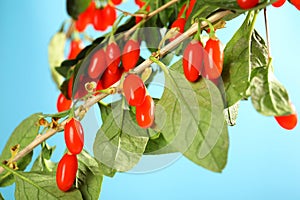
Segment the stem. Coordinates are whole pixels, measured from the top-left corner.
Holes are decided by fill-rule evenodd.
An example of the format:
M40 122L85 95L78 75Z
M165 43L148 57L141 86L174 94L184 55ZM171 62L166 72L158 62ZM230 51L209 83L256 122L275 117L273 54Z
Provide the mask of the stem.
M124 38L126 39L137 29L138 29L141 23L144 23L149 19L165 9L174 4L178 2L180 0L172 0L170 1L157 9L149 13L145 19L138 23L130 29L124 34Z
M49 138L59 132L63 130L67 120L65 120L55 129L49 129L46 133L35 138L28 146L23 149L16 155L12 161L16 162L32 151L36 147ZM168 53L173 49L198 31L198 23L194 23L187 31L161 49L159 52L158 58L162 57ZM99 101L108 96L108 94L101 93L88 99L80 108L75 111L75 116L80 116L88 111L93 105L98 103ZM216 13L207 19L212 23L217 21L230 14L233 12L226 10L228 11L223 11ZM141 73L154 62L150 58L147 59L133 70L136 73ZM119 81L114 84L110 87L118 87L121 81ZM207 22L202 22L201 25L202 28L207 26ZM5 170L0 166L0 174ZM179 0L174 0L173 3Z
M269 60L271 58L271 54L270 41L269 26L268 21L267 8L264 8L264 20L265 24L266 38L267 42L268 56Z

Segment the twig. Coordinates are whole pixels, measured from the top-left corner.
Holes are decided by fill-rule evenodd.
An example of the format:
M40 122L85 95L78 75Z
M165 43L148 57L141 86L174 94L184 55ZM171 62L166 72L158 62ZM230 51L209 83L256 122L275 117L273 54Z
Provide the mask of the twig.
M266 38L267 42L268 56L269 60L271 57L271 52L270 41L269 26L268 21L267 8L264 8L264 20L265 24Z
M157 9L151 12L146 16L145 20L142 21L138 23L130 29L124 34L124 37L125 39L129 37L135 30L139 28L140 24L140 23L144 23L144 22L157 14L170 6L178 2L180 0L172 0L170 1Z
M13 162L17 161L26 155L30 152L36 147L49 138L54 135L58 132L63 130L67 120L66 120L61 123L59 127L55 129L49 129L45 134L41 135L33 140L29 145L22 150L14 157ZM158 57L162 57L173 49L198 31L198 23L194 23L188 30L174 40L164 47L162 48L158 54ZM93 96L86 101L82 106L83 109L77 109L75 113L76 117L77 116L83 113L80 112L86 112L95 104L104 98L108 96L108 94L104 94L102 93L96 96ZM223 11L215 14L209 18L208 19L209 21L213 23L232 13L231 11ZM146 60L134 69L134 72L139 73L141 73L148 67L153 63L150 59L146 59ZM203 28L207 26L207 23L203 21L201 24L202 29ZM114 84L110 87L117 87L120 83L120 81L119 81ZM4 170L1 166L0 169L0 175Z
M115 9L123 13L123 15L128 16L138 17L142 17L143 18L147 16L146 14L139 13L135 13L135 14L125 11L119 8L115 7Z

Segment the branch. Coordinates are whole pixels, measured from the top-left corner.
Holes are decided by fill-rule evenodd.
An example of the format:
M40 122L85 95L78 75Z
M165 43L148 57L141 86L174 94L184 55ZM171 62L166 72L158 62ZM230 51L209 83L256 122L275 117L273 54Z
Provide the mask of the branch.
M146 22L149 19L165 9L174 4L178 2L180 0L172 0L170 1L157 9L151 12L146 16L145 20L142 21L138 23L130 29L124 34L124 38L126 39L137 29L138 29L141 24L142 23Z
M58 132L63 130L67 120L65 120L55 129L50 129L44 134L37 137L26 147L17 154L12 161L16 162L32 151L36 147L49 138L54 135ZM194 23L187 31L161 49L157 56L161 57L165 55L173 49L198 31L198 23ZM100 95L90 97L82 106L75 111L75 116L81 116L87 112L93 105L97 103L104 98L108 96L108 94L101 93ZM228 15L233 13L230 11L223 11L215 14L207 19L212 23L216 22ZM133 71L137 73L141 73L148 67L153 63L150 59L146 59L146 60L134 69ZM201 26L203 28L209 25L204 21L202 21ZM110 87L116 87L120 84L120 80L114 84ZM0 166L0 174L5 170Z

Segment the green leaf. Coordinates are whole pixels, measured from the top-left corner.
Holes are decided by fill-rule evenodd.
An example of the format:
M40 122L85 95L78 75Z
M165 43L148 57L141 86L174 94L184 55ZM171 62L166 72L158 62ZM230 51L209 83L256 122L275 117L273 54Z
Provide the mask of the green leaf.
M63 118L69 115L71 111L72 110L67 110L62 112L51 114L44 114L44 117L59 118Z
M252 69L260 67L267 66L268 62L268 50L265 42L263 39L256 30L254 30L251 39L251 65Z
M83 199L79 190L76 189L68 192L64 192L60 191L56 185L55 174L52 173L48 174L44 174L29 172L18 172L20 173L15 173L16 184L15 195L16 200L21 199L19 200L23 200L28 199L28 200L35 199L45 199L49 200L64 199L66 200L71 199L78 200Z
M236 125L236 121L238 116L238 113L240 102L237 102L237 103L231 106L230 107L225 109L224 112L225 119L227 123L229 126L233 126Z
M226 93L227 107L231 106L242 99L247 98L246 92L249 86L250 82L251 69L250 54L250 41L252 33L254 29L254 25L257 13L249 12L245 21L226 46L224 53L224 67L222 75L223 80Z
M101 171L102 174L109 177L114 177L114 175L115 175L117 171L114 169L110 167L109 167L102 163L98 161L99 167Z
M38 121L43 117L41 113L37 113L32 115L20 123L13 132L10 137L4 148L0 157L0 161L3 162L1 161L7 160L11 158L11 155L10 148L15 145L18 144L20 145L20 150L24 148L35 139L38 133L39 129L39 125ZM0 175L0 187L11 185L14 181L13 177L10 172L7 171L1 174ZM31 161L32 157L32 152L31 152L18 161L17 164L19 170L24 170Z
M112 111L103 122L102 126L97 133L97 135L93 147L94 154L96 159L100 162L111 168L115 169L118 171L127 171L134 167L139 161L146 147L148 141L147 132L136 124L133 118L135 118L130 111L122 109L122 103L118 102L113 105L113 109Z
M88 200L100 199L99 198L100 192L103 179L103 176L101 172L98 164L96 160L85 151L84 150L77 156L78 158L78 164L79 162L78 169L78 177L77 175L78 181L78 187L81 192L83 199Z
M85 11L88 7L91 1L92 0L67 0L67 12L72 18L76 20L79 14Z
M56 163L52 162L50 159L54 150L55 150L55 146L53 147L51 147L46 143L45 142L41 144L42 148L42 150L40 154L35 161L32 166L31 171L47 172L51 172L55 170L56 166Z
M64 200L72 199L77 200L81 200L82 198L80 191L76 189L74 189L68 192L63 192L59 190L56 184L56 177L55 173L47 173L27 172L23 172L15 171L0 163L0 167L1 166L14 175L16 183L15 194L15 200L25 200L40 199L55 200L60 199Z
M1 193L0 194L0 200L4 200L4 199Z
M66 34L62 32L59 32L55 34L51 39L48 46L48 60L51 73L52 77L58 88L60 88L59 87L63 81L63 77L57 72L56 67L61 65L61 62L64 61L64 52L66 40L67 39Z
M271 65L270 67L265 67L255 68L252 73L252 78L250 87L252 104L258 112L264 115L269 116L278 116L287 115L292 113L292 109L290 103L289 97L287 91L282 84L278 81L273 73L273 69Z
M161 131L167 142L185 155L188 159L201 166L212 171L220 172L226 166L228 147L228 135L223 114L224 107L222 97L217 87L211 82L202 78L196 83L191 83L187 81L182 72L182 61L180 60L171 67L168 74L165 73L166 79L165 89L162 97L158 104L155 116L160 116L156 122L158 127L161 127ZM165 116L163 120L162 116Z
M159 28L157 28L155 26L153 27L144 28L143 31L143 36L146 43L147 47L148 48L150 52L154 52L158 50L157 47L158 47L160 42L162 39L162 37Z
M177 149L167 142L163 134L159 134L158 138L153 139L149 139L149 140L146 147L144 154L147 155L157 155L171 153L178 152Z

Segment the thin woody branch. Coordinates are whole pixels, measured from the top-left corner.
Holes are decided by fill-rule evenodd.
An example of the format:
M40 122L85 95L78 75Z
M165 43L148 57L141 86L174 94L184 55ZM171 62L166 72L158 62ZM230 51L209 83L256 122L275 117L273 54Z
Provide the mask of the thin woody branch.
M49 138L54 135L58 132L63 130L67 120L65 120L55 129L50 129L44 134L37 137L27 146L23 149L16 155L12 161L16 162L32 151L36 147ZM187 31L161 49L158 53L159 58L165 55L180 44L198 31L198 23L194 23ZM108 96L108 94L101 93L96 96L93 96L86 101L82 106L75 111L75 116L81 116L87 112L90 108L104 98ZM224 17L232 13L231 11L223 11L215 14L207 20L213 23L218 21ZM141 73L148 67L153 63L150 59L146 59L146 60L134 69L133 71L137 73ZM203 28L207 26L207 23L203 21L200 26ZM114 84L110 87L118 87L120 80ZM0 174L5 170L0 166ZM173 3L178 1L176 0L168 2L170 3L173 2Z

